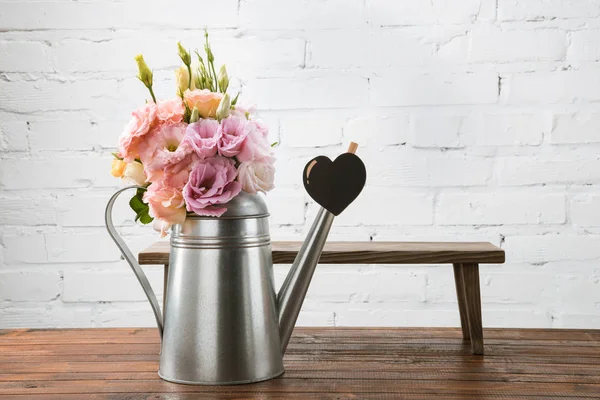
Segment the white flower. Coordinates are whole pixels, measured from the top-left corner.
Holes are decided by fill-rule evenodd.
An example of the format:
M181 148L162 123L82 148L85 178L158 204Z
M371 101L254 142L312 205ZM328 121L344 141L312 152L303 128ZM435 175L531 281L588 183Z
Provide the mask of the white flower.
M134 161L127 164L123 173L122 179L123 179L130 183L142 186L146 184L147 178L143 168L143 166L140 162Z
M248 193L253 194L260 192L266 193L274 188L274 179L275 169L273 164L266 162L250 161L241 163L238 169L238 179L242 186L242 189Z

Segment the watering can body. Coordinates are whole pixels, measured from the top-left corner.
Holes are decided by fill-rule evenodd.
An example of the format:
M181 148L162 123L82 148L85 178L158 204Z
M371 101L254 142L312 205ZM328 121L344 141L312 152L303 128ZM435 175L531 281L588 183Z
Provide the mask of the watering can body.
M141 268L112 225L111 213L114 200L121 190L109 202L106 212L107 228L136 274L152 306L162 338L159 375L167 381L190 384L237 384L263 381L280 375L284 372L283 356L332 222L333 214L321 209L278 294L274 284L272 259L267 207L260 196L242 193L227 204L227 212L220 218L206 217L189 214L184 223L173 227L171 238L171 248L164 313L160 311L157 300Z

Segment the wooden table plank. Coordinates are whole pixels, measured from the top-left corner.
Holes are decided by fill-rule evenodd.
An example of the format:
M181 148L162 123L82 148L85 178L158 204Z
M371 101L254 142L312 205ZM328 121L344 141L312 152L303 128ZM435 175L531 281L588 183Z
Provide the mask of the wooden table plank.
M464 263L505 263L505 254L503 250L487 242L327 242L320 259L320 264L441 264ZM139 254L138 259L140 264L169 264L169 242L162 241L154 244ZM303 242L272 242L273 263L278 264L292 263Z
M486 357L473 356L462 340L459 328L298 328L293 336L285 358L286 374L277 379L257 384L225 387L177 385L160 380L156 374L159 356L159 339L155 329L26 330L0 331L0 398L5 399L147 399L325 399L424 399L436 397L452 399L600 398L600 351L598 330L487 329Z

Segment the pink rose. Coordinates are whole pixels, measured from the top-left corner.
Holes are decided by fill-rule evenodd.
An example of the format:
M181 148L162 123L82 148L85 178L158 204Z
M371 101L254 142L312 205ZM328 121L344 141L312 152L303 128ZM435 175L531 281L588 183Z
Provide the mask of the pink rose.
M168 123L172 124L182 122L185 110L182 100L179 98L163 101L159 101L157 107L157 116L159 120L164 123Z
M219 154L228 157L233 157L238 155L248 135L255 127L252 125L244 118L236 116L231 116L221 121L219 136L218 149Z
M192 211L199 215L220 217L226 211L226 207L214 207L214 205L221 204L225 204L241 192L241 184L235 180L237 173L234 160L218 156L206 159L197 161L193 166L190 175L188 183L183 187L183 196L185 200L188 211Z
M242 162L238 169L238 179L242 186L243 190L251 194L255 194L258 192L266 193L274 188L274 179L275 169L272 163L268 162L251 161L249 162Z
M207 89L201 89L189 90L189 89L184 92L184 99L190 110L197 108L200 116L203 118L215 118L216 111L224 94L218 93L214 93Z
M247 123L254 128L250 129L237 155L237 159L241 162L256 161L274 162L274 158L271 147L266 137L261 129L264 129L262 125L260 130L254 121L251 121Z
M159 182L155 182L150 185L143 196L144 202L148 203L151 215L158 220L154 227L159 227L162 236L166 236L166 231L174 224L180 224L185 221L186 215L185 205L181 191L171 187L166 186Z
M126 127L119 139L119 156L124 159L125 162L131 162L139 157L138 147L145 135L146 136L155 122L157 111L156 104L151 102L144 105L132 113L132 118Z
M187 124L182 123L176 124L164 124L153 130L142 143L138 146L139 152L139 156L142 162L149 181L154 182L166 167L170 164L175 164L181 162L187 154L184 150L179 148L184 136Z
M217 146L220 135L219 128L219 124L216 120L210 119L200 119L199 121L189 124L186 130L182 145L188 147L193 150L198 157L202 159L214 156L217 152Z

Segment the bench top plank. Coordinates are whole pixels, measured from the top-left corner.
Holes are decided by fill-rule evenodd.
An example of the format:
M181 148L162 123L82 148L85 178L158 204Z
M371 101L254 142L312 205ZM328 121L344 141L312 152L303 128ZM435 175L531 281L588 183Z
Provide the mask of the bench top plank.
M327 242L320 259L319 263L324 264L416 264L493 263L500 264L505 262L504 250L488 242ZM147 249L139 253L139 263L143 265L152 264L169 264L169 242L162 241L154 244ZM288 264L292 263L303 242L277 241L272 243L273 264Z

